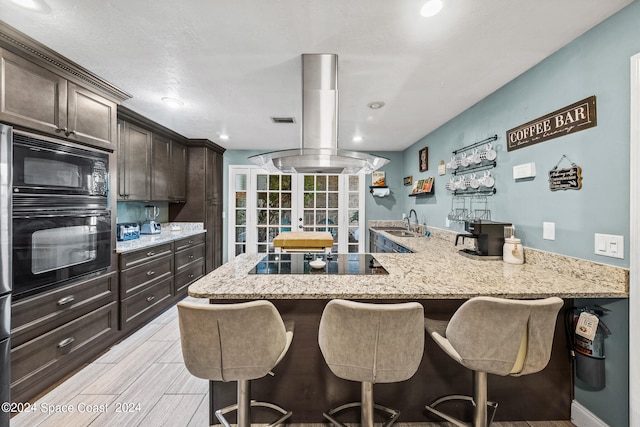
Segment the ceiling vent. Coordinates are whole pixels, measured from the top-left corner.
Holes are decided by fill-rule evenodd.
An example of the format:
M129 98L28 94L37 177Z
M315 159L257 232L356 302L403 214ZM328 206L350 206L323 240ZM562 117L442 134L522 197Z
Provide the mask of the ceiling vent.
M248 157L251 161L270 172L295 173L367 174L388 163L389 159L365 153L338 149L338 111L337 62L338 58L336 54L302 54L302 129L301 148L270 152Z
M292 117L271 117L272 122L276 124L293 124L295 123L295 119Z

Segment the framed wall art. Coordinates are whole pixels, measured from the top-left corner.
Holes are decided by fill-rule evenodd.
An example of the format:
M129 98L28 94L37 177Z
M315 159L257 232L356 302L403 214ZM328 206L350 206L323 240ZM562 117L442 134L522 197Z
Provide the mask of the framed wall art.
M428 170L428 147L426 147L420 150L419 151L419 172L423 172Z

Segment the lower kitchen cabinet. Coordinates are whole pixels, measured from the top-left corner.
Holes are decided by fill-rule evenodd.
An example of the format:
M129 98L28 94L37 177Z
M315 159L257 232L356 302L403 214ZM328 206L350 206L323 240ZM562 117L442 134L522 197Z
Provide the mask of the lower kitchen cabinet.
M109 347L118 337L118 289L117 272L112 272L18 300L12 303L11 396L13 402L26 402L52 385Z
M167 307L172 300L173 292L173 276L174 272L173 243L165 243L136 251L128 252L119 256L120 278L120 326L122 331L127 333L146 322Z
M204 275L205 269L205 261L204 259L206 250L205 243L205 235L204 233L174 241L175 251L175 280L176 297L181 298L186 297L188 285Z

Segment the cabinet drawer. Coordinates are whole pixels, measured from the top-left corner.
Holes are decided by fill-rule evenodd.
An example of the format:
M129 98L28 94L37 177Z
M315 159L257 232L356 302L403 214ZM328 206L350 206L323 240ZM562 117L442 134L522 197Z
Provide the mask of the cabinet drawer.
M181 239L175 241L175 250L176 252L201 244L205 243L205 233L195 235L191 236Z
M172 254L172 244L170 243L150 247L143 250L136 251L120 255L119 262L120 270L128 269L137 265L154 260Z
M11 311L12 343L14 347L45 333L65 323L90 312L117 299L117 274L113 272L86 280L81 281L13 302Z
M204 275L204 259L201 259L191 264L190 264L176 274L175 279L176 295L178 294L190 284Z
M141 323L166 307L172 296L172 288L173 278L170 277L159 282L139 293L131 297L121 301L121 329L125 330Z
M173 257L165 257L151 262L145 263L129 269L125 270L120 273L121 291L121 299L125 299L162 280L173 275Z
M64 370L68 363L77 357L90 357L102 351L117 332L117 302L113 302L61 326L51 331L12 349L11 354L11 394L14 401L18 401L28 388L35 387L43 388L37 383L51 384L61 377L60 370ZM51 377L56 377L52 382Z
M187 266L188 264L203 258L205 251L205 246L202 244L197 246L186 249L175 254L175 264L176 272L182 268Z

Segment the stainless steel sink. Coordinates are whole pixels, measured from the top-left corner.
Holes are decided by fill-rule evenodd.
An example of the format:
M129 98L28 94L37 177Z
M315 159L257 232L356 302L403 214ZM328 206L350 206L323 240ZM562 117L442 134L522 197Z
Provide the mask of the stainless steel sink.
M389 230L383 230L390 234L395 236L402 237L414 237L418 236L418 234L410 231L404 230L399 230L395 229L391 230L387 229Z

